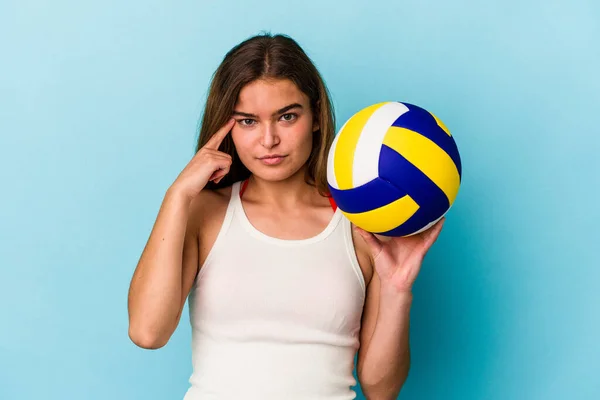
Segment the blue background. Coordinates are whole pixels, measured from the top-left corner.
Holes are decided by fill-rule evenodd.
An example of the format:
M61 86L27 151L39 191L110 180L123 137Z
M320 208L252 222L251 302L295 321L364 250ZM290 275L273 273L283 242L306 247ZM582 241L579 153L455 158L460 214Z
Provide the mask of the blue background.
M127 338L126 296L129 282L165 191L192 155L200 116L211 74L230 47L261 30L286 33L298 40L320 68L334 97L339 125L362 107L384 100L408 101L431 110L445 122L458 142L464 166L463 185L438 242L431 251L416 284L411 329L413 360L411 372L400 399L600 399L600 304L599 209L600 4L594 1L337 1L305 0L300 2L184 1L12 1L0 2L0 399L182 399L191 369L187 313L169 344L158 352L138 349Z

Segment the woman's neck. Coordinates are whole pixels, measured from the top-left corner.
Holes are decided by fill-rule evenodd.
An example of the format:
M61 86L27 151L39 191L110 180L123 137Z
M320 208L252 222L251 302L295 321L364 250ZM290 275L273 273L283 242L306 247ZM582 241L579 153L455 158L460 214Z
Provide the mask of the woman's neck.
M284 181L267 181L253 175L250 176L244 194L243 198L250 201L260 203L266 206L271 206L276 209L284 209L294 207L300 204L314 203L317 192L314 187L306 183L304 171L300 171Z

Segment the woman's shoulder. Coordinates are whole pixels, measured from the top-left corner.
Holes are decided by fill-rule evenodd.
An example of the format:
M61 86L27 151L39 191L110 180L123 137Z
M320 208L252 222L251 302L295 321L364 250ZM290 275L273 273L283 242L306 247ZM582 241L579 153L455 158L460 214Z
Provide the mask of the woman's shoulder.
M215 189L204 189L195 197L190 205L190 210L188 222L188 229L194 233L198 240L200 245L199 250L199 265L203 265L207 256L215 242L226 215L232 191L232 186Z
M191 228L195 230L197 234L201 234L204 229L209 225L215 224L224 218L230 199L232 190L232 186L222 187L224 188L212 189L204 189L190 202L188 222Z
M206 202L226 203L229 202L233 186L232 185L224 187L215 189L208 189L206 188L202 190L198 196L199 200L203 200Z
M215 208L227 207L230 200L232 190L232 186L229 186L216 189L203 189L192 201L190 205L190 215L200 216L214 213Z

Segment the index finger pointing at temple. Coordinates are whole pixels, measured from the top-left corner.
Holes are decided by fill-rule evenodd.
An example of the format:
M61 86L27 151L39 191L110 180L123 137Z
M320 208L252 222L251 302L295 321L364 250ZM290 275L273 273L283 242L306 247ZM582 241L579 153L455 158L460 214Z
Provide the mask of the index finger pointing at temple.
M235 119L232 118L215 133L207 142L205 146L207 148L217 150L224 139L230 131L234 125Z

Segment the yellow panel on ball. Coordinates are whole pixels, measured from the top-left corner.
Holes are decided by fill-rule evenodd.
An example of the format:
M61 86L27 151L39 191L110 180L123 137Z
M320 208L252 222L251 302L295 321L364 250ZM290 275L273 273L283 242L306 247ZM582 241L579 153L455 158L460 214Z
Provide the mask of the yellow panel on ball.
M458 192L460 184L460 177L456 166L448 154L432 141L418 133L404 128L394 127L390 127L384 139L383 144L393 149L414 165L438 186L446 195L450 204L453 203Z
M394 228L408 220L418 210L419 206L410 196L407 195L384 206L368 211L360 213L352 213L342 212L348 219L356 225L369 232L385 232Z
M379 103L368 107L362 110L349 119L340 132L338 141L336 147L334 162L334 166L337 182L340 189L348 189L352 187L353 167L354 155L360 135L366 123L375 111L385 103Z
M440 128L441 128L445 131L448 136L452 136L451 133L445 125L437 116L430 112L430 113L433 117Z

